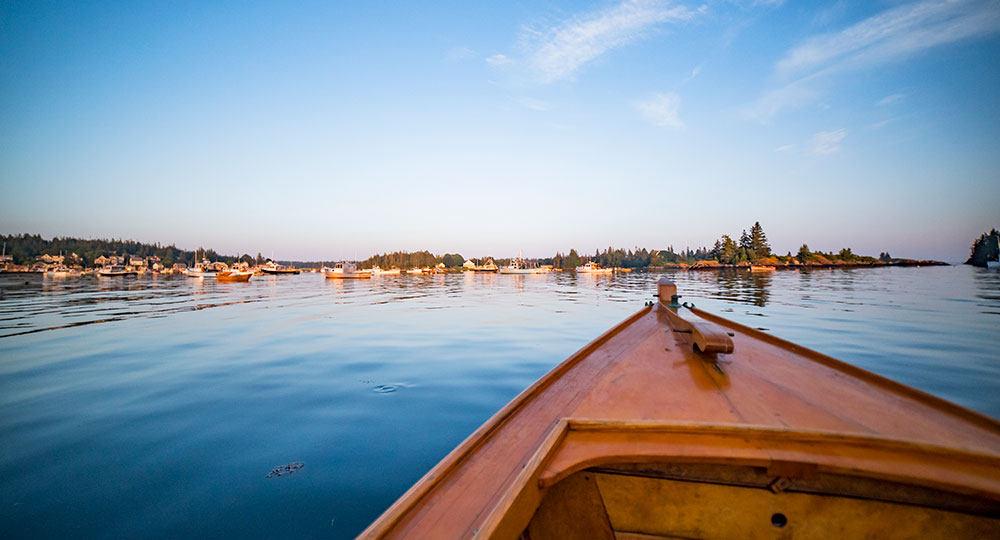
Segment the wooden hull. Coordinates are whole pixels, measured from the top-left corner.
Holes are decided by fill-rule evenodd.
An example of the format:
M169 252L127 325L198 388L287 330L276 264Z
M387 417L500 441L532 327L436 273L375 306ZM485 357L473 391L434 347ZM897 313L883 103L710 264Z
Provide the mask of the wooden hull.
M775 267L771 266L751 266L750 269L751 272L769 272L776 271Z
M220 272L216 274L216 280L223 282L248 282L254 273L251 272L238 272L234 273L230 272Z
M273 275L289 275L300 274L300 270L284 269L261 269L262 273Z
M651 304L583 348L522 393L455 449L361 534L360 538L588 538L620 539L798 537L821 538L992 537L1000 527L1000 422L799 346L699 310L666 305L677 288L661 282L657 304Z

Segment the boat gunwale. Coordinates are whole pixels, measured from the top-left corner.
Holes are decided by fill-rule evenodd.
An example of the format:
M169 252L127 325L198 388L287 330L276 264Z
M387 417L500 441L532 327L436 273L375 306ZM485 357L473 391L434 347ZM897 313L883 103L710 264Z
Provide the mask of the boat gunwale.
M408 509L413 508L454 469L484 443L525 405L596 349L646 315L652 310L652 305L647 305L593 340L540 378L496 413L439 462L409 489L402 495L356 538L357 540L379 538L401 522Z
M745 334L749 337L763 341L850 376L912 399L944 413L960 417L975 424L979 427L988 429L1000 435L1000 421L973 410L896 381L889 378L806 347L691 306L691 312L709 321ZM658 305L663 309L671 309L660 300Z

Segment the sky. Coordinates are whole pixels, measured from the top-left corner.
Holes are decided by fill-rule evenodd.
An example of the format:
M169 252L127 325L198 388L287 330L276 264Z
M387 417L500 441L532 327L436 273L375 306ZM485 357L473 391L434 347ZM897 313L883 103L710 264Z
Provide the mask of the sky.
M837 1L825 2L768 1L424 2L61 2L0 0L0 232L95 238L119 238L304 260L349 259L398 250L502 257L637 246L655 249L709 246L724 233L735 237L759 220L775 252L852 248L855 253L963 261L974 238L1000 223L1000 8L998 0Z

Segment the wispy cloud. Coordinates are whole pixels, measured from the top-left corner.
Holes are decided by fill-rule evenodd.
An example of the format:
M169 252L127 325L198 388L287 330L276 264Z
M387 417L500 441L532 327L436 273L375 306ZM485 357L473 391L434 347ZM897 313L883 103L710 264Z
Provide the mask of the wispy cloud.
M549 109L548 103L531 97L522 96L522 97L515 98L515 101L522 106L528 109L540 112L543 112Z
M880 129L890 124L893 120L891 119L887 119L885 120L880 121L870 124L868 127L871 129Z
M490 64L496 66L501 66L506 65L512 63L512 60L508 57L502 54L496 54L486 58L485 61Z
M835 64L843 67L881 63L936 46L967 38L989 34L1000 30L1000 12L994 0L926 0L892 8L853 25L841 31L813 37L791 50L776 66L780 75L788 75L828 68Z
M782 110L788 108L798 108L815 101L822 93L815 85L811 85L804 82L798 82L766 92L750 105L744 108L743 112L746 117L765 123L769 121Z
M448 51L446 57L448 61L455 62L471 58L475 55L475 51L467 47L454 47Z
M527 63L535 76L540 82L547 83L570 78L584 65L598 58L610 50L627 45L645 36L649 30L663 23L687 21L707 10L704 6L696 10L681 6L674 6L662 0L628 0L613 7L574 18L552 27L539 30L526 29L521 38L521 44L527 54Z
M787 144L779 147L774 150L774 151L778 153L791 151L795 149L795 145L791 144Z
M881 106L889 105L897 102L905 98L905 94L900 94L892 94L885 97L876 103L876 105Z
M636 108L643 117L657 126L670 127L679 129L684 128L684 123L678 118L678 110L680 102L680 96L674 93L660 93L654 95L650 99L636 103Z
M685 84L698 77L704 65L699 65L694 67L688 76L683 79L680 84Z
M779 80L791 81L779 88L769 91L748 108L748 115L765 123L782 109L799 107L812 100L804 98L810 93L818 97L825 82L836 74L851 70L869 68L904 59L927 49L965 39L990 35L1000 31L1000 11L995 0L922 0L891 8L839 31L812 37L790 50L775 66L775 73Z
M817 132L812 139L812 152L819 155L831 154L837 152L841 149L840 144L848 133L846 129L838 129L833 131Z

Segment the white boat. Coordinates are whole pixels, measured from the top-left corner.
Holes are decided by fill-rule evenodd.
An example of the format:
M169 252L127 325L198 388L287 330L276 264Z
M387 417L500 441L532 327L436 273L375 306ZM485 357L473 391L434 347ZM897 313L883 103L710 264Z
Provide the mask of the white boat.
M115 277L136 276L137 272L133 270L129 270L121 265L116 265L112 266L106 266L96 272L100 277Z
M60 277L79 276L80 272L72 270L65 266L58 266L45 272L45 276L50 277Z
M335 264L333 268L324 267L322 271L326 278L331 279L370 279L372 275L372 271L358 270L353 263L342 262Z
M576 267L576 272L580 273L601 274L608 274L612 273L612 268L603 268L597 263L592 261L588 262L582 266Z
M211 262L204 258L201 262L195 264L195 267L186 269L184 273L190 277L210 277L215 275L218 272Z
M400 275L402 271L398 268L394 268L386 270L381 269L379 266L376 266L371 269L371 275Z
M261 271L267 274L276 275L299 274L300 270L290 267L280 265L269 259L264 265L260 267Z
M538 267L537 263L527 261L520 257L512 258L510 264L500 268L499 273L504 274L538 274L547 272L547 269Z
M412 268L408 270L407 271L408 274L422 274L423 270L419 268Z

